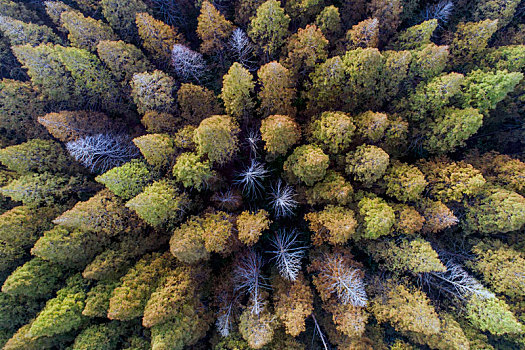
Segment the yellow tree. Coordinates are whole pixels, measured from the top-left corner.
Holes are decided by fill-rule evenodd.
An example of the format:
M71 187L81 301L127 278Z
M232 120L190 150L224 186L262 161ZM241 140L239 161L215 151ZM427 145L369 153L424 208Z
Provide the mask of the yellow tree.
M206 54L212 54L221 53L224 49L228 39L233 31L234 27L232 23L227 20L209 1L203 1L200 14L198 17L197 34L202 41L200 51Z

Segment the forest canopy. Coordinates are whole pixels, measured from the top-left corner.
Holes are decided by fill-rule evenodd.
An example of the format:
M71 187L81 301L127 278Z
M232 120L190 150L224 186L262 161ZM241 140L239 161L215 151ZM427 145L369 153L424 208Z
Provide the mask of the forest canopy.
M458 350L525 349L525 0L0 0L0 348L7 350L250 350L330 350Z

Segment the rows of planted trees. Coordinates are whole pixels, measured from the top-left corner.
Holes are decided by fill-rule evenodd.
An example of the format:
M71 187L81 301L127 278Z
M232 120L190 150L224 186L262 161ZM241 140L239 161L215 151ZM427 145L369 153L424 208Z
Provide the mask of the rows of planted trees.
M415 349L464 350L525 349L525 24L525 2L518 0L282 0L69 0L57 1L0 0L0 345L6 350L152 350L201 349L227 350L270 349L408 350Z

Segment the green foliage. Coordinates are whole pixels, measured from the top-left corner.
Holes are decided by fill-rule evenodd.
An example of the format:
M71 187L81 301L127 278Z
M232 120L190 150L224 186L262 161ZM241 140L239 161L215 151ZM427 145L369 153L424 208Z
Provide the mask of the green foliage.
M182 83L177 93L177 100L179 107L181 117L191 124L198 125L203 120L211 115L215 115L221 113L222 109L219 105L218 100L214 93L206 88L198 85Z
M135 197L130 200L126 203L126 207L135 211L139 217L149 224L155 227L166 226L170 226L175 224L180 221L188 204L188 199L186 194L181 194L175 186L168 180L159 180L145 187L143 191Z
M150 172L147 167L142 161L133 160L119 167L113 168L105 173L96 177L95 180L105 186L116 195L126 200L134 197L139 194L151 179Z
M415 113L410 115L410 119L417 120L424 118L427 113L435 113L444 107L449 103L450 99L459 94L464 78L463 74L455 73L452 73L436 77L427 82L423 82L418 85L414 94L411 96L410 107Z
M226 112L230 115L238 119L242 117L246 117L252 110L254 106L254 102L251 96L253 93L255 84L251 73L240 64L236 62L233 63L228 72L223 78L223 83L221 97L224 102Z
M152 71L153 67L146 56L134 45L126 43L122 40L116 41L101 40L97 46L97 53L99 57L111 71L117 80L122 81L131 81L135 73L142 73L148 71Z
M323 32L315 25L308 25L303 29L298 29L297 33L291 36L288 42L287 48L288 54L287 58L284 60L284 64L290 71L292 78L296 80L310 72L314 69L316 64L320 63L326 60L328 56L327 47L329 43L323 34Z
M452 61L455 66L459 66L471 63L473 59L478 58L477 56L481 54L486 47L489 40L498 28L498 20L487 19L479 22L474 22L460 23L456 30L454 38L450 46L450 50L452 55Z
M92 325L82 330L75 339L75 340L71 348L73 350L85 350L89 349L94 350L112 350L117 349L120 337L125 329L119 322L110 322L108 323Z
M112 0L101 0L100 3L102 7L102 13L110 25L118 32L121 37L127 41L131 41L137 38L137 31L135 23L136 14L147 10L147 5L140 0L130 0L126 1Z
M4 148L0 150L0 162L9 169L21 174L25 174L36 171L41 172L63 172L67 171L70 165L70 160L61 146L57 143L50 140L33 139L24 143L17 145Z
M353 175L355 179L368 186L379 180L384 175L389 163L389 155L379 147L371 145L362 145L357 147L356 151L348 153L346 160L346 172Z
M151 73L146 72L142 73L135 73L130 83L132 90L132 97L137 106L139 112L144 113L150 110L154 110L160 112L164 112L168 113L173 112L174 104L173 92L175 83L173 78L162 71L156 70Z
M402 202L413 201L417 200L427 185L424 174L416 167L403 163L397 162L392 164L392 165L385 175L384 179L386 183L386 191L387 195L391 196Z
M305 218L309 223L310 230L315 233L312 238L314 245L320 245L325 241L334 245L340 245L344 244L355 234L356 230L357 222L354 218L354 212L351 210L341 206L327 205L322 211L312 212L305 215Z
M28 335L30 337L54 336L74 330L78 329L84 325L87 319L81 314L85 304L86 292L86 286L80 275L74 275L67 280L66 286L58 291L56 297L49 300L33 322L29 330Z
M116 40L117 38L110 27L106 24L92 18L83 16L79 11L67 11L60 14L60 23L68 32L68 38L72 45L81 49L85 49L94 52L98 43L103 40Z
M506 70L512 72L519 72L524 70L525 64L525 45L512 45L508 46L501 46L490 50L484 59L484 65L486 65L493 69L500 71Z
M341 21L339 9L335 6L331 5L325 7L318 15L316 18L315 23L322 32L324 36L331 39L337 36L341 30Z
M311 138L312 142L318 144L326 151L332 154L337 154L346 151L349 147L356 128L351 117L345 113L339 112L323 112L320 118L313 121L310 127Z
M420 24L410 27L399 35L397 39L396 48L406 50L416 49L420 47L425 46L431 43L431 38L438 25L438 19L431 19L426 21L425 21Z
M283 44L285 39L288 34L288 27L290 22L290 18L280 6L279 2L275 0L269 0L261 4L257 9L256 16L252 18L249 28L248 34L253 41L259 43L266 55L271 57L275 55Z
M27 23L13 18L0 15L0 29L6 37L8 37L12 46L27 44L35 45L49 43L54 43L61 44L61 39L53 33L52 29L49 27L32 23Z
M215 8L213 4L206 0L202 2L200 14L198 18L197 33L202 42L200 50L204 53L210 54L217 53L224 49L226 43L234 28L232 24Z
M173 138L167 134L147 134L133 139L133 143L137 146L148 163L156 168L166 168L170 166L174 160L177 150L175 146Z
M207 185L208 180L213 176L210 163L209 161L202 162L199 156L193 153L188 152L180 154L173 168L173 174L176 180L182 183L185 188L191 187L200 190Z
M310 205L323 204L346 205L351 202L353 193L353 187L341 174L332 170L328 170L323 180L317 183L312 187L306 189L306 194L307 200Z
M295 109L292 104L296 94L290 71L278 62L274 61L261 66L257 73L259 81L262 86L261 90L258 94L258 96L261 101L261 105L259 109L264 116L275 114L283 114L291 116L295 116Z
M490 0L488 1L483 1L478 3L475 10L474 17L477 20L482 20L487 19L498 20L498 27L502 28L512 21L514 15L520 2L516 0L505 1L499 0Z
M388 235L391 231L395 222L395 213L392 207L387 204L384 200L378 197L374 198L367 197L363 197L358 204L359 213L361 221L357 231L360 238L371 239L376 239L384 235Z
M289 149L299 141L301 134L299 126L294 119L286 115L272 115L262 120L260 130L261 134L261 138L265 143L264 148L270 155L286 155Z
M239 331L243 338L252 349L260 349L273 340L275 324L273 316L267 312L262 313L258 315L253 314L248 308L241 315L239 319Z
M466 318L471 322L473 326L483 331L487 331L496 335L519 333L523 333L523 326L516 318L509 309L508 305L503 301L495 297L484 298L475 296L472 296L468 301L466 307Z
M237 123L231 118L227 116L215 115L203 120L195 131L194 137L194 141L197 146L197 152L201 155L206 155L209 160L214 164L222 165L230 161L234 156L238 150L238 134L240 130Z
M329 165L329 157L325 154L321 148L315 145L305 145L295 148L293 153L288 157L283 166L283 170L287 173L287 175L297 179L309 186L313 186L315 182L322 180L326 174L326 171Z
M119 286L119 281L101 281L93 287L90 290L87 294L84 310L82 312L83 315L91 318L96 317L105 318L107 314L109 308L109 304L112 293L115 288Z
M57 265L35 257L23 265L17 268L6 280L2 286L2 292L15 296L23 296L38 299L51 297L58 286L64 273L64 269Z

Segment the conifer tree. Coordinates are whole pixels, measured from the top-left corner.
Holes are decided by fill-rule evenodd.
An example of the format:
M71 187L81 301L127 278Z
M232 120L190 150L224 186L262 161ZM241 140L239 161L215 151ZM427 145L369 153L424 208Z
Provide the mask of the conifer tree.
M420 204L420 210L425 220L422 232L427 233L436 233L440 231L453 226L457 224L459 220L449 208L443 203L441 201L423 200Z
M412 77L416 77L422 79L429 79L439 75L444 70L449 59L449 46L438 46L432 43L422 47L417 50L412 51L413 57L410 67L409 76Z
M329 169L324 179L316 184L312 187L306 189L305 195L306 195L308 204L313 205L325 204L342 205L342 206L347 205L351 202L354 190L351 184L339 173Z
M156 134L171 134L176 133L176 130L180 128L180 123L181 119L173 114L163 112L159 112L154 110L148 110L144 115L141 120L141 122L149 133ZM195 128L190 125L186 126Z
M377 18L380 24L381 42L387 42L389 38L397 29L401 22L400 14L401 15L403 8L402 1L398 0L373 0L367 4L367 8L372 17Z
M452 65L460 67L471 62L486 48L489 40L498 28L498 20L487 19L479 22L474 22L460 23L456 30L455 35L450 47L452 58Z
M315 212L311 212L305 215L305 220L309 222L309 227L314 233L312 240L315 245L321 245L324 241L334 245L340 245L344 244L355 234L356 230L357 222L354 217L354 213L352 210L339 206L328 205L321 211Z
M358 234L359 238L372 239L376 239L384 235L388 235L391 231L395 222L395 213L393 208L389 205L381 197L364 197L359 201L358 206L360 219L360 223L357 234Z
M169 113L174 111L174 101L173 92L175 83L173 78L162 71L156 70L151 73L146 72L142 73L135 73L130 83L132 90L132 97L137 106L138 112L143 113L152 110Z
M275 114L287 115L293 117L295 114L295 109L292 104L296 94L290 74L289 70L276 61L273 61L262 66L257 73L261 86L261 90L258 94L258 96L261 101L261 105L259 109L264 116Z
M182 83L177 93L177 100L181 116L185 121L194 125L198 125L201 121L210 116L220 114L222 111L217 98L212 91L209 90L205 87L192 84Z
M0 15L0 30L9 40L12 46L28 44L35 45L51 43L61 44L61 39L53 33L52 29L49 27L32 23L28 23L6 16Z
M263 232L269 228L271 221L268 217L269 215L267 211L263 209L253 213L248 211L243 211L237 218L236 224L240 241L247 245L252 245L256 243L259 239Z
M200 50L202 53L209 54L216 54L225 48L228 39L233 31L234 27L209 1L205 0L202 3L200 14L198 18L197 33L202 42Z
M387 195L391 196L402 202L415 201L420 197L427 184L425 177L421 171L416 167L403 163L397 162L392 164L392 165L385 175L384 178L387 187L386 191Z
M139 194L151 179L150 173L146 165L142 162L134 160L123 165L112 169L103 174L96 177L94 180L104 185L116 195L126 200L131 198Z
M427 45L431 43L431 38L434 32L438 26L438 19L431 19L423 22L417 25L407 28L404 32L400 33L396 41L395 47L399 49L410 50L419 48Z
M283 170L293 179L297 179L302 182L303 182L308 186L312 186L316 182L323 179L326 173L326 171L329 165L329 157L324 153L320 147L313 145L304 145L296 148L292 154L288 157L283 166Z
M177 151L174 140L169 134L147 134L133 139L133 143L137 146L147 162L149 164L157 168L165 168L169 166L174 162Z
M261 48L265 53L267 57L273 57L284 43L284 39L288 34L288 27L290 22L290 18L284 11L284 10L276 0L269 0L258 6L256 15L252 19L250 24L248 33L251 39L255 42L261 43Z
M96 20L92 18L83 16L83 14L77 11L67 11L60 14L60 23L68 32L68 38L72 45L78 48L88 50L92 52L96 51L96 47L99 42L103 40L117 40L117 37L109 26L101 21Z
M342 25L341 24L341 18L339 8L333 5L325 7L317 16L315 22L317 26L322 32L324 36L333 42L337 38L340 33Z
M100 134L108 131L112 127L112 122L106 114L100 112L88 111L81 110L83 111L62 111L49 113L38 117L38 123L44 126L51 135L57 139L63 142L71 141L90 135Z
M145 55L134 45L126 43L122 40L116 41L102 40L97 45L97 53L99 57L110 70L116 80L129 82L131 81L135 73L142 73L153 70L153 66Z
M261 133L261 138L265 143L264 147L267 152L272 155L285 155L291 147L299 141L301 135L299 126L292 118L286 115L270 115L270 116L262 120L260 129Z
M176 180L182 183L185 188L191 187L200 190L207 185L208 181L213 175L209 161L201 161L199 156L194 153L186 152L179 155L173 169L173 174Z
M0 162L7 168L20 174L25 174L37 171L43 172L47 171L52 172L67 172L69 165L69 159L64 151L58 143L50 140L34 139L18 145L10 146L0 150Z
M236 119L245 118L252 112L254 106L253 95L255 83L254 82L251 73L240 64L236 62L230 67L227 74L223 78L223 83L221 97L224 102L226 113L236 118Z
M137 30L135 23L136 14L144 12L148 9L146 4L140 0L131 0L123 2L118 0L101 0L100 4L102 8L102 13L108 22L119 35L122 38L129 42L135 40L137 37Z
M275 311L276 315L284 325L287 333L295 337L305 330L305 321L313 311L313 292L302 274L296 281L288 281L280 277L276 277L273 284L276 291L274 295Z
M221 165L226 163L232 159L238 149L237 143L239 130L237 123L231 118L227 116L223 116L215 115L203 120L195 131L194 140L197 146L197 150L198 154L207 156L212 163Z
M119 285L120 281L101 281L91 288L87 294L84 310L82 312L83 315L91 318L95 317L99 317L103 318L107 316L107 312L109 307L109 303L111 296L113 290Z
M357 147L356 151L349 153L346 158L346 172L353 175L355 179L368 186L379 180L384 175L389 163L389 155L379 147L371 145L362 145Z
M348 44L347 46L350 48L356 48L360 47L365 48L374 48L378 47L379 43L379 20L376 18L369 18L355 25L347 32L346 37Z

